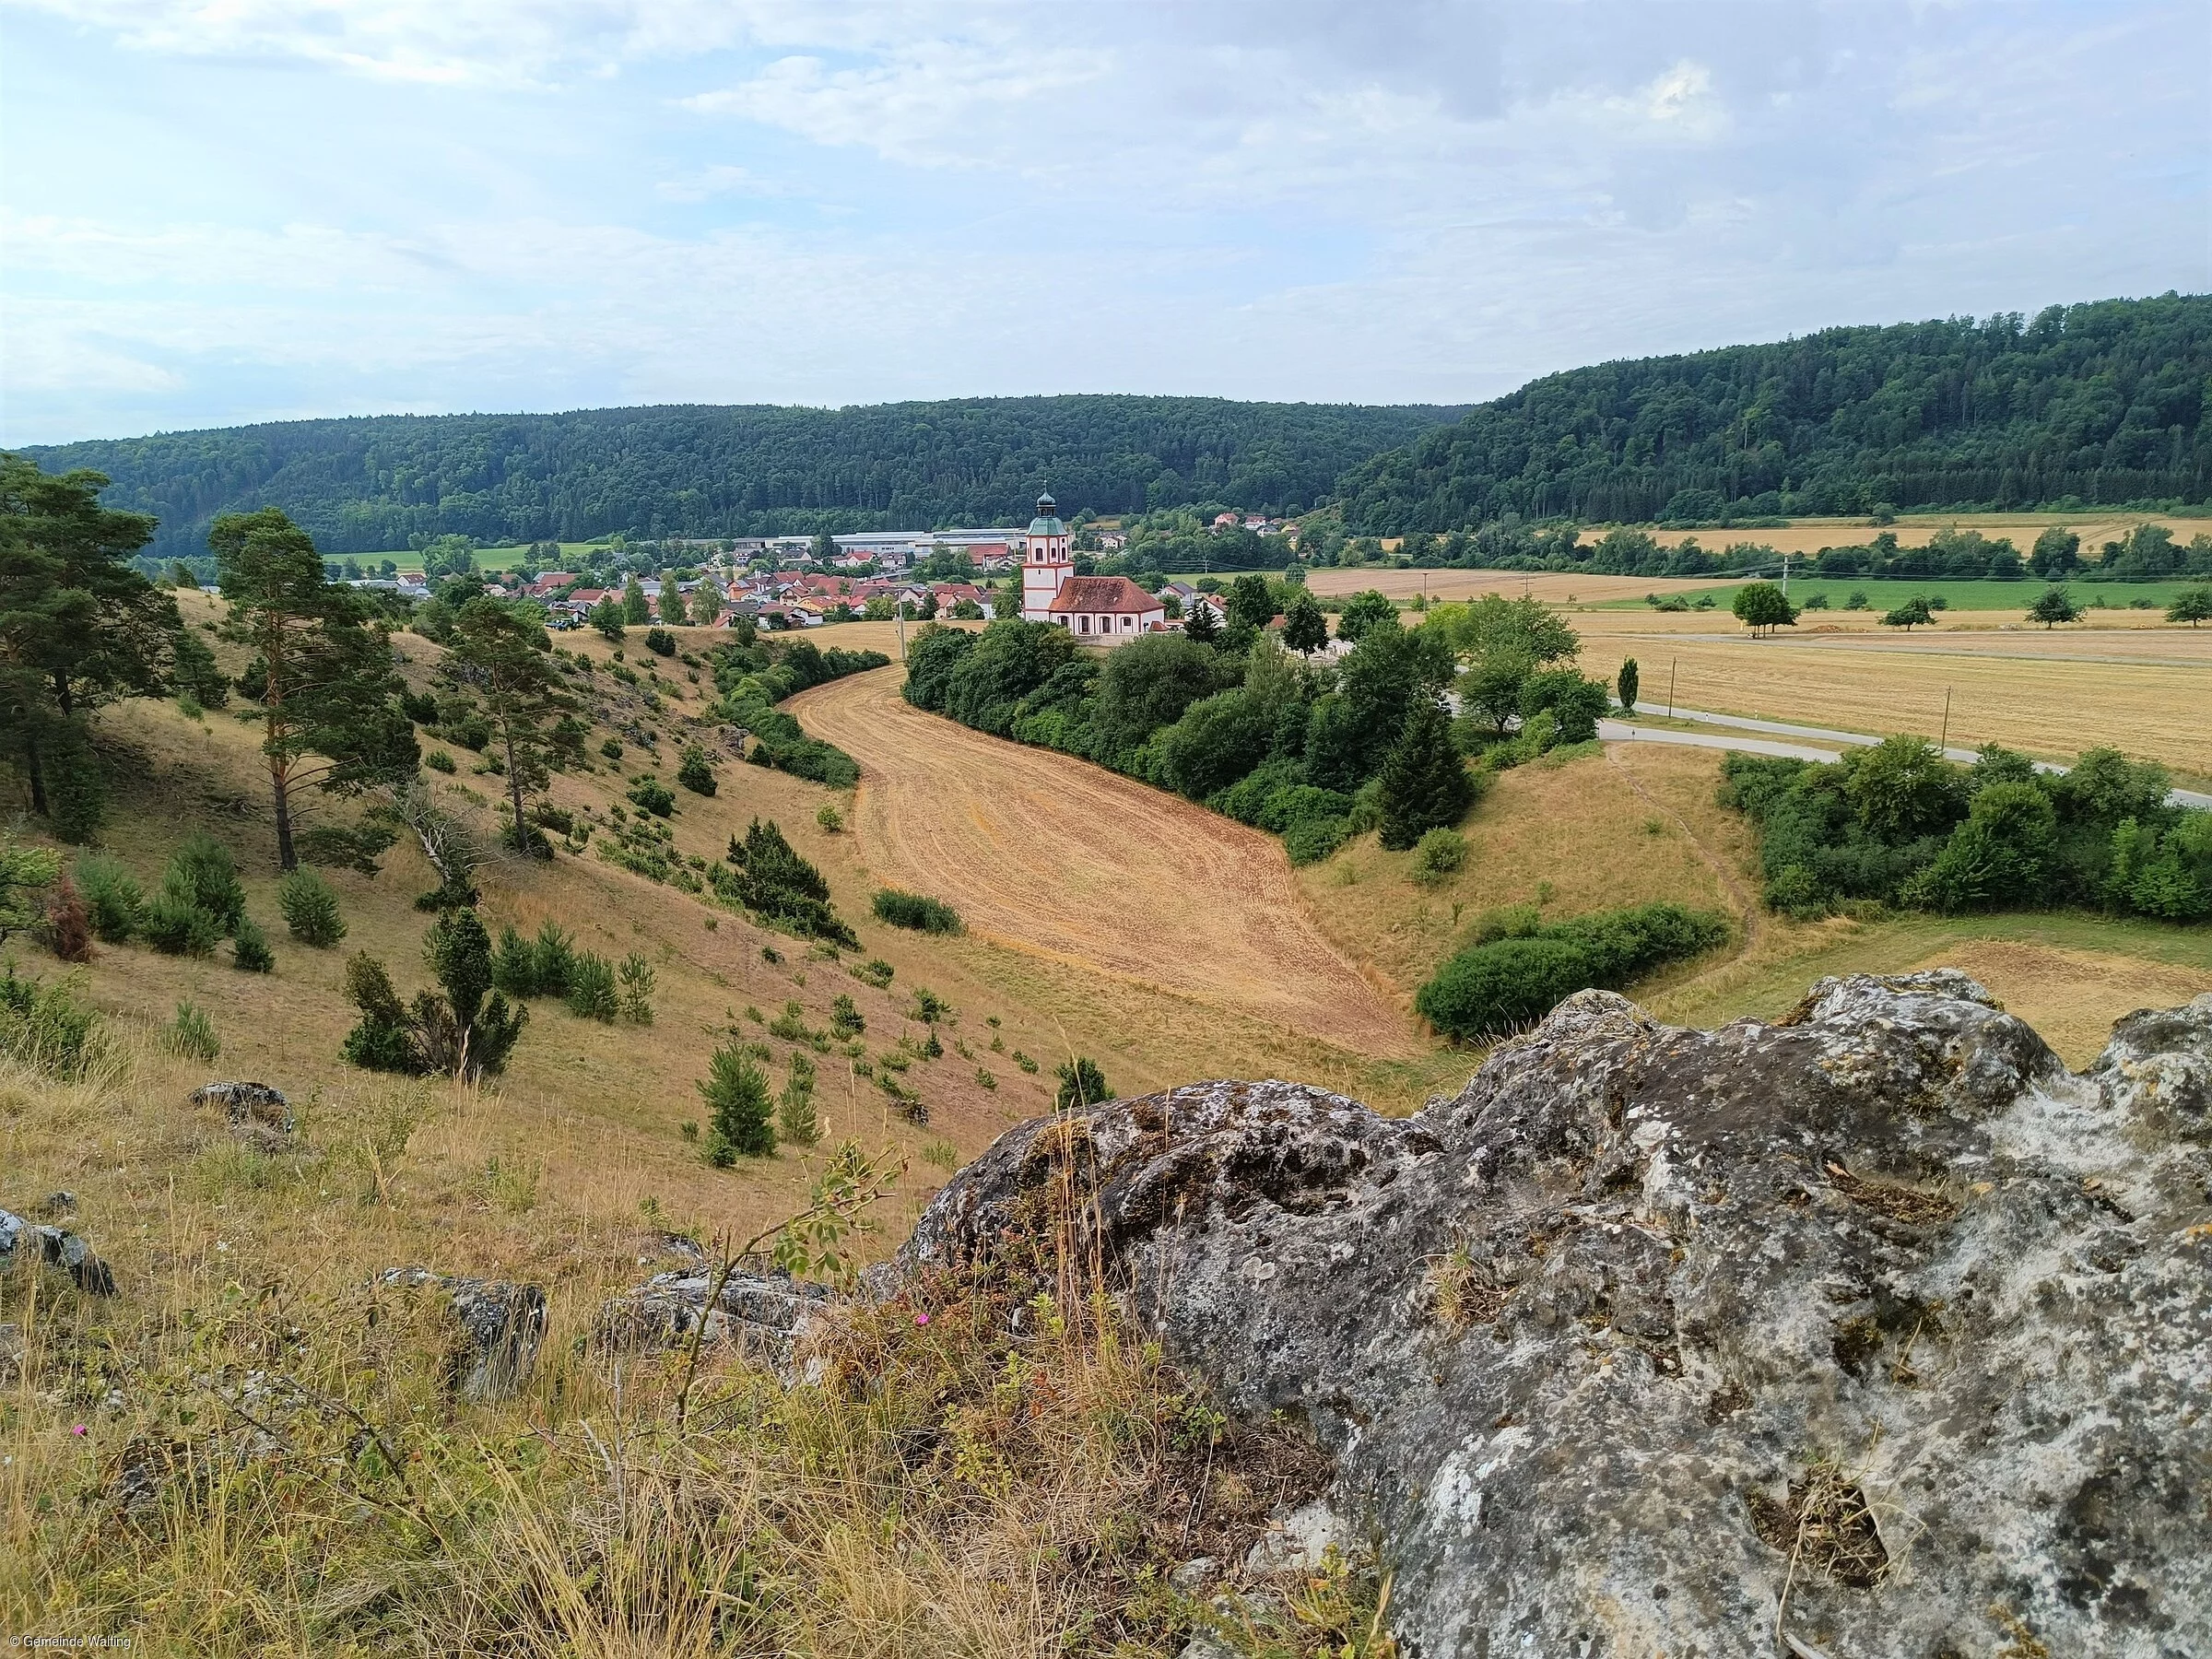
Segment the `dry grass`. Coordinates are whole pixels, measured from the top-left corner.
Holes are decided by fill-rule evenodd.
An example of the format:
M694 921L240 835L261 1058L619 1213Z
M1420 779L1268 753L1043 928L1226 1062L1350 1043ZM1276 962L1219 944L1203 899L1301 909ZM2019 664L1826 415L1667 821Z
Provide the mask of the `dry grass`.
M1611 758L1583 758L1559 766L1531 765L1506 772L1462 827L1471 844L1465 865L1444 882L1428 887L1412 879L1413 853L1385 852L1372 835L1361 837L1329 862L1300 872L1300 886L1324 930L1348 956L1371 963L1407 998L1461 943L1483 911L1509 904L1535 903L1553 920L1605 908L1664 899L1740 915L1749 901L1740 888L1734 894L1700 847L1723 848L1722 860L1739 860L1748 846L1740 820L1714 804L1715 761L1692 751L1618 746Z
M1277 840L1167 794L1065 756L1006 742L915 710L900 699L896 671L851 677L801 695L790 705L811 731L853 754L865 770L853 817L861 853L883 880L951 902L978 937L1055 961L1156 987L1193 1003L1245 1015L1359 1053L1404 1058L1416 1049L1404 1019L1307 921L1289 866Z
M2139 1008L2174 1006L2212 990L2212 968L2153 961L2114 953L1981 938L1950 945L1936 956L1911 964L1911 969L1949 965L1962 970L1989 988L2010 1011L2031 1025L2071 1066L2083 1067L2103 1048L2113 1021Z
M2069 760L2085 747L2106 745L2200 775L2212 771L2212 660L2204 667L2135 663L2025 660L1941 649L1886 650L1824 648L1812 641L1685 640L1592 633L1585 638L1581 660L1585 671L1611 680L1624 656L1639 658L1646 707L1662 708L1672 675L1675 700L1684 707L1881 734L1910 730L1935 739L1942 727L1946 692L1950 692L1949 742L1956 747L1998 741L2046 759Z
M1976 531L1992 539L2009 538L2024 559L2043 529L2057 524L2075 530L2092 557L2106 540L2120 540L2138 524L2148 523L2167 527L2183 543L2211 527L2205 519L2121 513L2100 509L2079 513L1903 514L1888 527L1904 547L1924 547L1936 532L1947 527ZM1774 528L1681 531L1653 528L1650 533L1657 543L1670 547L1693 535L1710 552L1738 542L1750 542L1794 553L1812 553L1824 547L1865 546L1884 529L1863 519L1805 519ZM1595 533L1585 533L1584 540L1595 540Z

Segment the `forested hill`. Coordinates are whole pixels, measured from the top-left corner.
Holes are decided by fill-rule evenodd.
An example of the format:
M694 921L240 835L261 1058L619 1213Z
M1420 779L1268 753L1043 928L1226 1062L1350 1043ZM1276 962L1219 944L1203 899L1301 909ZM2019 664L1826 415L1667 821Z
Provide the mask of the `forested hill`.
M1609 363L1546 377L1353 469L1339 486L1347 524L1377 535L1471 528L1511 513L1585 523L1710 522L1784 513L1857 513L1884 502L1900 508L2203 502L2212 494L2212 296L2169 296L2051 308L2037 315L1833 329L1783 343Z
M466 534L481 540L587 539L606 533L733 535L1025 523L1047 481L1065 513L1123 512L1205 500L1248 510L1300 509L1326 494L1345 469L1463 412L1464 407L1265 404L1192 397L1067 395L900 404L842 408L689 406L595 410L553 415L388 417L290 422L28 450L46 471L91 466L115 480L105 504L155 512L161 524L152 550L163 556L204 551L206 523L218 511L279 505L311 529L324 551L341 553L403 547L411 534Z

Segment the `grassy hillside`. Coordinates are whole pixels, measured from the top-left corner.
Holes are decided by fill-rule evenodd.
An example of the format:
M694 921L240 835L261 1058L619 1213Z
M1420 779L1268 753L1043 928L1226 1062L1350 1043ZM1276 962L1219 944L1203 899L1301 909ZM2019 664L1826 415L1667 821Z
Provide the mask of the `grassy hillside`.
M1316 500L1346 468L1458 413L1447 407L1251 404L1207 398L1071 395L904 404L841 408L692 406L582 411L555 415L401 417L289 422L29 450L47 472L90 466L114 478L106 504L155 513L162 521L151 551L161 557L204 554L207 521L222 510L280 506L311 530L324 552L342 555L406 546L410 535L465 534L485 541L581 540L618 531L653 537L1025 523L1047 482L1068 517L1085 509L1106 513L1201 500L1273 511Z
M2212 428L2206 425L2203 387L2212 368L2212 296L2171 296L2051 308L2040 313L1826 330L1794 341L1609 363L1548 376L1352 470L1338 488L1347 524L1382 535L1471 528L1509 515L1615 524L1865 512L1874 504L2023 506L2206 500L2212 488Z

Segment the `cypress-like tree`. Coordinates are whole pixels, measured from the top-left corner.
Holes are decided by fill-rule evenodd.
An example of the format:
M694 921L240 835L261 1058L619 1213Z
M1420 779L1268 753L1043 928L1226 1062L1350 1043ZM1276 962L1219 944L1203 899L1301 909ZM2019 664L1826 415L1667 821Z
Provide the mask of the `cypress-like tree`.
M1380 775L1381 843L1386 849L1401 851L1412 848L1428 829L1455 827L1474 801L1476 786L1451 738L1449 722L1441 704L1430 696L1416 697L1399 739L1386 757Z
M354 589L327 582L311 536L279 510L271 507L251 514L219 514L209 530L224 594L231 603L225 635L255 650L246 688L263 706L263 745L272 792L279 868L295 870L292 797L307 782L340 794L414 774L419 762L412 724L395 703L401 689L387 633L371 625L365 605Z
M634 572L626 577L622 603L624 622L632 625L644 625L651 621L651 608L640 581Z
M1640 688L1640 669L1635 658L1628 658L1623 661L1617 678L1617 692L1619 704L1624 712L1634 713Z

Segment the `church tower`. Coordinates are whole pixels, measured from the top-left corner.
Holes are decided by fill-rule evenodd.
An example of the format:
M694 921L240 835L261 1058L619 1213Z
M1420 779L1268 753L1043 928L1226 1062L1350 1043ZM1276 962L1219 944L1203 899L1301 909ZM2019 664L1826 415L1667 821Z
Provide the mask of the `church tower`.
M1033 621L1049 620L1050 607L1074 572L1068 527L1056 514L1056 502L1048 490L1037 499L1036 513L1026 532L1023 568L1022 618Z

